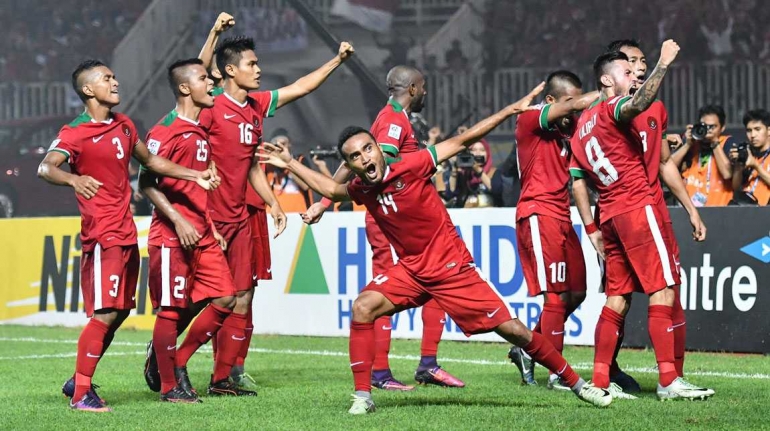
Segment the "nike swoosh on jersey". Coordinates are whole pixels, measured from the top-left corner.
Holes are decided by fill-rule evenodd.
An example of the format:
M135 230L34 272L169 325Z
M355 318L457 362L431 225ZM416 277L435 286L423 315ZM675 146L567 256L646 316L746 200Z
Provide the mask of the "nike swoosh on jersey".
M183 138L186 139L187 139L193 134L191 133L185 133L187 134L183 134Z
M383 330L387 331L392 329L392 327L390 326L383 325L382 327L382 331Z
M235 117L236 115L237 114L227 115L229 114L224 114L225 121L226 120L228 120Z
M97 138L98 137L93 137L92 139L93 143L96 143L100 141L104 136L105 135L102 135Z

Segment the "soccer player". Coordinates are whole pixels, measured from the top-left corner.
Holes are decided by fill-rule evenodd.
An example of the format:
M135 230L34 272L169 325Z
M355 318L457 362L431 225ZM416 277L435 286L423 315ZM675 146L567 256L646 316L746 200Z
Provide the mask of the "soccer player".
M306 95L318 88L354 51L350 43L342 42L337 55L317 70L278 90L249 93L259 89L261 72L252 39L240 36L224 39L215 52L216 64L224 78L222 92L216 96L213 108L204 110L200 117L201 126L208 132L211 149L211 157L218 167L223 186L209 196L209 213L217 230L228 244L226 255L237 291L237 301L233 312L225 321L215 341L218 351L225 343L238 344L240 363L246 358L253 330L252 309L251 303L257 279L252 229L245 203L246 189L248 182L270 207L278 235L285 229L286 217L276 199L262 169L255 159L255 149L261 143L264 119L273 115L277 109ZM256 385L240 366L231 371L241 388L254 392ZM266 213L262 209L260 215L266 232ZM262 248L260 255L270 253L269 244ZM215 362L220 362L220 355L216 354Z
M149 284L153 308L159 309L154 328L153 337L161 383L161 401L193 403L198 401L197 393L190 384L186 366L189 359L200 346L216 335L235 305L235 287L223 251L226 245L214 228L207 210L207 194L179 181L142 172L139 182L142 189L155 206L148 241L150 260L150 275ZM213 83L199 58L176 61L168 68L168 79L176 98L176 107L149 131L147 143L151 151L182 165L194 168L206 167L209 162L210 149L205 132L197 122L201 111L214 105ZM225 344L219 354L223 358L217 364L208 389L209 395L256 395L256 393L238 389L228 375L238 353L237 345ZM200 309L204 310L197 318L177 352L176 340Z
M586 268L581 246L570 217L569 181L570 139L575 125L574 112L584 109L600 95L596 91L583 95L581 80L573 73L565 70L552 72L547 78L544 101L533 110L525 111L517 117L516 133L517 153L520 168L521 190L516 216L517 247L530 296L543 295L543 309L534 332L540 333L551 342L559 353L563 351L565 322L584 300L586 293ZM513 346L508 355L520 370L523 384L534 385L534 363L521 348ZM549 389L570 390L559 382L557 375L551 373L547 385Z
M286 149L265 142L266 153L260 156L275 166L288 169L303 179L314 190L332 200L354 200L366 207L400 258L398 263L375 277L354 302L350 336L350 365L354 374L355 391L349 414L365 414L375 410L371 396L371 375L374 356L374 321L379 317L422 305L432 298L440 305L467 335L494 331L510 342L523 347L527 353L549 369L562 377L580 399L598 406L608 406L612 400L612 395L582 380L542 335L530 332L518 319L512 318L507 307L480 273L454 226L431 180L438 164L464 150L509 117L525 110L531 101L544 87L542 83L526 97L472 127L464 133L424 150L406 154L398 159L386 158L372 134L364 128L350 127L343 131L337 145L344 161L357 177L350 182L340 184L293 161Z
M91 380L98 363L112 341L116 331L135 306L135 295L139 266L136 228L129 210L131 189L128 178L129 155L132 155L147 168L157 173L178 179L195 182L206 190L216 185L216 178L205 168L201 171L183 168L151 153L139 137L133 122L125 115L110 111L120 103L119 84L113 72L102 61L88 60L79 64L72 74L73 88L85 105L84 112L60 130L38 170L38 176L52 184L70 186L75 190L82 219L80 232L83 254L81 262L81 286L86 314L90 319L79 337L75 375L62 388L63 393L71 398L70 407L77 410L95 412L111 411L94 390ZM71 174L60 168L66 162L70 165Z
M220 36L223 33L235 25L235 21L233 16L226 12L221 12L218 16L198 56L202 61L205 68L210 71L210 76L214 82L214 87L220 87L222 80L221 72L218 70L214 61L214 52Z
M683 377L683 366L685 353L686 321L679 295L680 276L679 271L679 250L669 212L665 201L660 179L665 183L688 213L693 229L693 238L697 241L705 241L706 229L696 208L689 197L681 175L675 163L670 158L669 140L676 141L676 135L667 136L667 111L662 101L656 99L643 114L635 117L630 124L633 136L642 148L645 168L656 206L661 217L663 227L662 236L676 265L673 275L676 283L672 317L674 331L674 349L675 365L678 376ZM606 51L620 51L627 55L637 82L631 87L631 94L635 93L646 77L647 69L646 58L637 41L625 39L611 42ZM610 381L616 383L626 392L632 393L641 391L637 382L618 367L617 358L624 334L624 321L620 327L620 333L610 369Z
M596 82L603 98L581 114L572 143L574 150L571 169L573 176L590 178L598 190L601 209L601 234L597 242L598 232L589 208L578 207L587 232L605 261L605 290L607 301L596 326L594 372L592 381L597 387L606 388L614 395L621 395L616 385L610 385L609 370L623 317L627 312L632 291L640 290L649 295L648 327L659 369L658 397L662 399L685 398L705 398L714 394L712 390L695 387L678 376L674 364L674 348L672 314L675 280L673 274L676 267L663 239L661 217L654 202L645 167L641 148L629 138L630 123L653 103L667 69L678 53L679 45L668 39L662 46L658 65L633 97L627 96L636 78L625 54L618 52L604 53L593 63Z
M418 144L409 119L410 112L421 112L424 106L425 88L425 79L422 73L414 68L400 65L392 68L387 75L386 82L390 97L387 104L379 113L371 127L370 131L383 151L391 157L418 151ZM436 301L430 300L422 308L423 334L421 348L421 359L415 373L415 379L418 383L454 387L464 387L464 382L441 368L437 362L437 352L445 322L446 314ZM382 316L375 323L375 356L372 377L372 385L383 390L408 391L414 388L395 379L390 369L388 356L390 348L392 327L390 316ZM373 274L382 274L395 264L398 258L394 253L390 244L378 227L371 214L367 213L365 226L367 239L373 252L372 267ZM309 208L303 218L309 225L318 222L326 209L331 205L331 201L325 198ZM342 164L333 178L338 182L345 183L352 172Z

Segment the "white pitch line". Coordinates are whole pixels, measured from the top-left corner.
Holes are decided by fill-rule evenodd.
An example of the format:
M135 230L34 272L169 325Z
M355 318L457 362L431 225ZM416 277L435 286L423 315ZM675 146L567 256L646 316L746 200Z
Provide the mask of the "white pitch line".
M262 348L250 348L249 351L257 353L337 357L348 357L348 352L321 350L268 349ZM712 371L689 371L686 375L743 379L753 379L770 380L770 374L757 373L753 374ZM479 365L507 366L511 363L507 361L496 361L480 359L471 359L449 358L441 357L440 362ZM77 344L77 340L40 339L31 337L19 338L12 338L0 337L0 342L29 342L45 344ZM64 353L53 355L35 355L16 357L0 357L0 360L25 359L37 359L75 357L76 353ZM623 367L625 371L648 374L657 374L657 370L650 367ZM421 356L411 355L389 355L389 359L414 361L419 360ZM144 347L146 343L130 342L112 342L112 346L121 346ZM576 363L571 366L576 370L593 370L593 363ZM110 352L106 356L127 355L145 355L144 351L136 352ZM199 351L211 352L211 348L204 345Z

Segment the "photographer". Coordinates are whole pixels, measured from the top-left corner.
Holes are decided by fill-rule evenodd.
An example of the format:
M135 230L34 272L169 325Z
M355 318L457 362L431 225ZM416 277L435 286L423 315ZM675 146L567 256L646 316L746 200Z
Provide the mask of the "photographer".
M460 208L469 208L490 207L494 206L492 194L492 177L496 170L491 159L491 150L489 145L484 139L469 146L468 150L458 154L448 169L450 173L447 189L444 194L447 207Z
M734 144L730 137L722 134L725 129L726 120L724 109L717 105L708 105L699 109L699 123L695 125L687 125L684 144L671 154L671 159L680 168L690 198L696 207L709 206L726 206L732 198L733 190L731 181L732 175L732 170L728 155L730 150Z
M730 150L729 157L733 164L732 176L734 192L734 197L730 205L754 205L767 206L770 199L770 130L770 112L762 109L748 111L743 117L743 121L749 143L742 143Z

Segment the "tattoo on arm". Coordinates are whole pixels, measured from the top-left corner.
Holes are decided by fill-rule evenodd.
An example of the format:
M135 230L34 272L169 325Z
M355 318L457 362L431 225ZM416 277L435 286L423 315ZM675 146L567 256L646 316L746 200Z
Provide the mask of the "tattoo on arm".
M637 115L649 108L656 98L663 79L669 67L658 64L644 83L636 92L630 101L621 108L621 120L628 121L632 119Z

